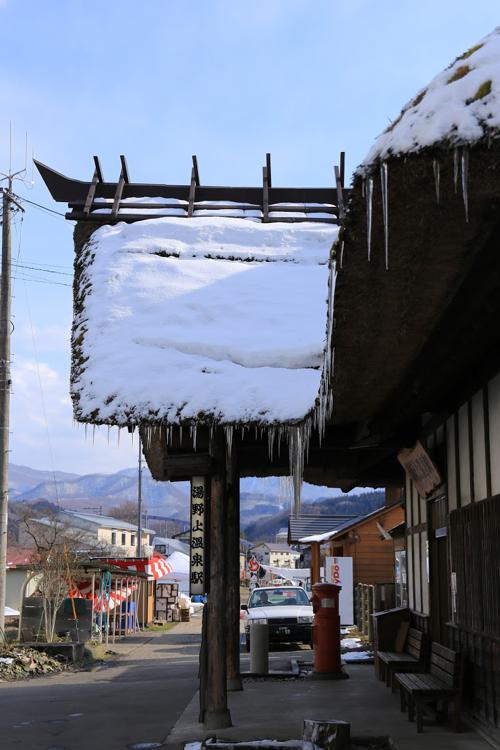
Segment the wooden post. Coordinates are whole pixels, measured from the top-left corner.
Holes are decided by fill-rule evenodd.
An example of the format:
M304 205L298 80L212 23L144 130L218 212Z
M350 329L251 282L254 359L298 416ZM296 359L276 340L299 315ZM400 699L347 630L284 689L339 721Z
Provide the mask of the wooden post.
M311 586L315 584L320 582L320 544L316 542L311 544Z
M228 446L227 457L227 506L226 517L227 539L227 605L226 609L227 677L227 687L229 691L238 691L243 689L240 671L240 583L239 579L240 493L238 459L236 441L233 437L233 446Z
M204 724L207 729L218 729L231 726L231 719L227 704L225 621L226 617L226 602L225 537L224 530L226 526L226 441L223 431L219 429L214 432L211 442L211 450L214 466L211 482L209 531L210 545L209 577L210 585L207 608L206 649L206 661L207 669L205 689L204 714Z

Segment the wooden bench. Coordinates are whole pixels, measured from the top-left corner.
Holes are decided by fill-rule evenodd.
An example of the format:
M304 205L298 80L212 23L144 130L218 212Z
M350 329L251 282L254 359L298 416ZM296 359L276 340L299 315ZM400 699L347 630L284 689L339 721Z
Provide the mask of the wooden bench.
M462 684L462 662L461 655L437 643L433 643L431 648L430 671L423 673L395 673L395 682L400 685L401 711L408 709L408 717L411 722L416 714L417 732L423 732L423 715L424 707L427 703L440 702L445 706L446 714L449 702L453 701L453 723L455 731L459 732L459 720Z
M425 670L426 646L427 640L422 631L412 628L408 628L407 633L405 651L378 651L377 653L379 668L379 679L384 680L394 691L396 687L394 676L397 672L421 672Z

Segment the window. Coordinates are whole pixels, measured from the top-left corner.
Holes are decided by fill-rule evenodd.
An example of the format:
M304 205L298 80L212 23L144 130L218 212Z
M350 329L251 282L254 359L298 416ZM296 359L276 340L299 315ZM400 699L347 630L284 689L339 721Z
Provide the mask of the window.
M126 545L126 533L124 532L122 532L121 537L121 545L124 546Z
M131 546L135 546L136 542L136 536L135 534L131 534Z
M116 545L116 532L113 531L111 534L111 543L112 545Z

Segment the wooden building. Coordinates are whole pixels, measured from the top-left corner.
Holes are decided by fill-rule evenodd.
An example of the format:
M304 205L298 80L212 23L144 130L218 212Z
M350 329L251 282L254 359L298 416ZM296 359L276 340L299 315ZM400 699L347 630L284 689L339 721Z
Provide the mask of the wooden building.
M392 539L388 539L388 530L403 519L404 513L401 503L390 506L384 506L368 514L348 522L333 532L328 542L328 555L342 557L353 557L353 583L377 584L394 583L394 551Z
M491 93L493 82L482 67L486 54L497 60L494 70L499 70L498 29L453 62L413 99L377 142L355 177L343 237L343 263L336 282L335 371L332 384L336 399L335 422L355 421L367 447L364 461L368 472L378 473L372 450L375 445L390 460L404 464L408 604L413 625L429 633L432 640L461 652L465 661L464 708L470 720L496 744L500 743L500 556L498 543L500 523L500 199L500 148L498 122L500 103ZM462 104L451 113L447 106L447 86L455 86L455 101Z

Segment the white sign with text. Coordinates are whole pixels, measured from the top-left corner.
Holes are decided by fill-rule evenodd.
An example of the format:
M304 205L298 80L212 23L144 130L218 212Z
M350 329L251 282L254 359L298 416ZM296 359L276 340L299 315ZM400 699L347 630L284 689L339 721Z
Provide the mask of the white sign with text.
M326 582L333 583L342 587L340 592L339 603L340 617L341 625L351 625L354 623L353 600L353 561L352 557L326 557L326 573L325 578Z

